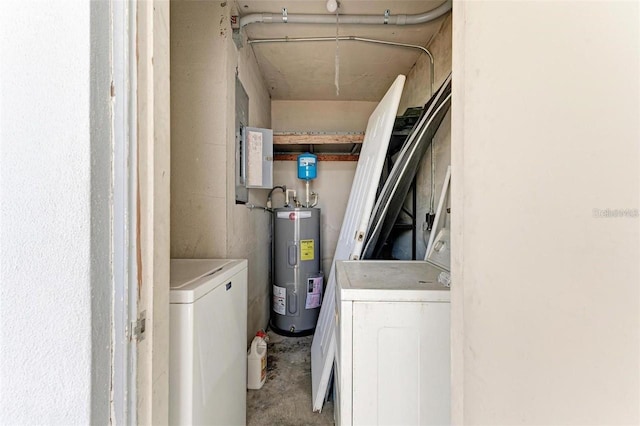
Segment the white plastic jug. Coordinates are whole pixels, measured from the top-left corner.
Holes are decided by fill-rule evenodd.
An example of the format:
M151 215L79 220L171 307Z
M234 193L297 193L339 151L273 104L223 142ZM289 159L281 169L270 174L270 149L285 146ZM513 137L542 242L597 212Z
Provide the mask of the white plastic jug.
M255 390L260 389L264 384L266 380L267 364L267 344L266 340L267 336L263 331L259 331L254 338L248 353L247 387L247 388Z

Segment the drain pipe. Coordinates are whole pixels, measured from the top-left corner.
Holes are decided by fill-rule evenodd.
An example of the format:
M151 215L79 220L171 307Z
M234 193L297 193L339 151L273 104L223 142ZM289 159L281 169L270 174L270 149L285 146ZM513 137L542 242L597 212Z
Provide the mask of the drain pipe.
M429 58L430 70L430 96L433 96L434 76L434 60L433 56L429 50L423 46L403 43L383 40L365 38L354 36L339 36L337 39L341 41L355 41L375 44L379 44L400 47L416 49L420 50L427 54ZM247 40L248 44L276 43L285 42L308 42L337 41L335 37L307 37L305 38L280 38ZM342 16L340 19L340 23L342 23Z
M383 15L339 15L339 24L390 25L409 25L422 24L436 19L450 11L452 7L452 0L446 0L442 5L428 12L414 15L390 15L388 12ZM266 13L256 13L245 15L240 18L240 26L241 28L254 23L263 23L267 24L278 23L321 24L336 24L337 19L335 15L325 14L288 14L284 10L282 14Z

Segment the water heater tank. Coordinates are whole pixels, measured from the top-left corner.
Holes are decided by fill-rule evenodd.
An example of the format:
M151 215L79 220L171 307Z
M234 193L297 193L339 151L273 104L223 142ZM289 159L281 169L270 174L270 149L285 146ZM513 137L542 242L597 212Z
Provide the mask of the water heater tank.
M311 180L316 179L317 175L317 156L313 154L309 153L299 154L297 161L298 167L298 178L302 180Z
M274 268L272 293L271 326L277 333L285 335L305 335L313 333L318 319L324 288L324 280L321 268L320 225L321 210L317 208L285 208L274 209L274 249L273 256Z

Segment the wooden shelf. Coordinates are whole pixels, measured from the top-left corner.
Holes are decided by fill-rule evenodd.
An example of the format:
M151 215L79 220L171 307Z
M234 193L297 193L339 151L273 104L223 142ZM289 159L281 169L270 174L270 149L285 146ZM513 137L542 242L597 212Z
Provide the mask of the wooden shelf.
M277 132L273 134L274 156L274 161L296 161L298 155L304 152L311 152L317 155L319 161L357 161L359 157L359 152L364 139L364 133L349 132Z
M359 155L357 154L327 154L319 153L321 154L316 154L318 158L318 161L358 161ZM279 154L275 153L274 156L274 161L297 161L298 155L300 154L285 154L283 153Z
M289 132L282 132L273 134L273 145L314 145L337 144L362 144L364 139L364 133L315 133L311 132L307 133Z

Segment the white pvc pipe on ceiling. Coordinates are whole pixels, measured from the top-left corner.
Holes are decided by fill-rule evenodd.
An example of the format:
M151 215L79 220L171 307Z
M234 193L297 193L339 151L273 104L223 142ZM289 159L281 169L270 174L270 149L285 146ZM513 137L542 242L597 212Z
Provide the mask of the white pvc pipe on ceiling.
M452 0L447 0L440 6L428 12L414 15L408 15L404 14L396 15L339 15L339 24L386 25L409 25L422 24L436 19L450 11L452 7ZM326 14L296 14L255 13L240 17L240 28L255 23L267 23L265 24L280 23L317 24L336 24L338 18L334 15Z

